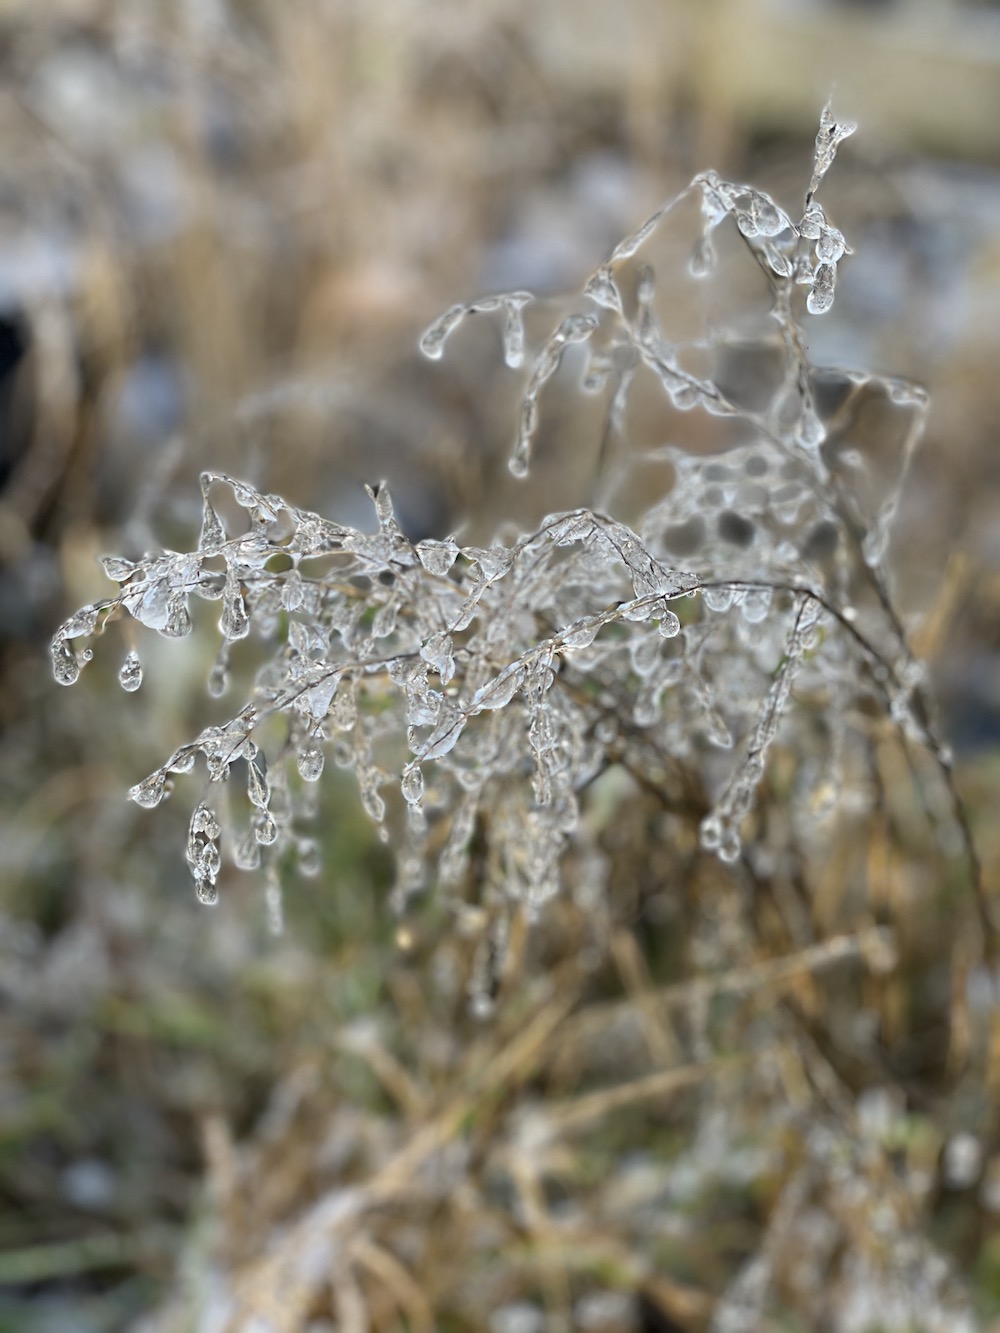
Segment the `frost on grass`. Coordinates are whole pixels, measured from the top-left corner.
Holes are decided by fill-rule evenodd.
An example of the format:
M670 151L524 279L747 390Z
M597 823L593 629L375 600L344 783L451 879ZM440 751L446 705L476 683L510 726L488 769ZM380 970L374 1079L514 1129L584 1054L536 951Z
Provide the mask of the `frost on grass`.
M753 835L755 806L776 745L797 756L798 774L788 797L804 821L830 809L854 716L876 708L948 768L919 703L920 678L894 610L882 555L906 466L923 426L927 399L916 386L854 371L836 372L844 385L880 393L902 422L896 454L874 469L833 449L816 398L822 375L805 357L804 323L834 304L838 266L851 251L815 196L849 126L824 113L804 210L797 218L762 191L705 172L620 243L583 286L579 308L562 317L531 353L520 314L532 294L518 291L452 307L423 334L422 351L434 360L470 315L496 320L507 366L527 368L509 468L517 478L527 475L548 386L574 344L584 364L579 391L604 396L609 426L622 432L629 389L640 370L658 384L674 410L728 419L739 426L739 442L713 456L670 443L656 454L673 469L674 485L631 526L596 507L552 513L532 530L482 548L448 538L410 542L384 485L370 490L373 521L367 530L338 524L223 473L202 474L202 528L194 550L103 561L117 592L65 621L51 643L56 680L72 685L93 653L89 642L122 616L168 638L191 633L193 600L216 601L221 648L208 682L214 697L228 692L228 656L250 637L264 647L252 694L224 724L204 729L129 792L134 802L154 808L182 776L194 802L186 855L199 899L214 903L223 860L265 875L269 916L280 921L279 866L318 870L316 843L305 834L326 762L354 770L363 807L373 821L397 826L397 910L423 891L440 891L461 911L472 901L486 933L473 1003L487 1009L515 912L533 918L560 889L568 852L583 864L594 848L580 824L594 780L615 765L672 800L666 775L682 767L703 793L702 846L728 863L738 861ZM782 370L769 403L751 410L690 364L691 347L673 344L656 317L660 276L640 256L655 231L685 198L700 205L689 274L702 279L713 273L719 229L729 228L767 278ZM142 641L125 656L119 679L128 692L142 689L142 655L156 650Z

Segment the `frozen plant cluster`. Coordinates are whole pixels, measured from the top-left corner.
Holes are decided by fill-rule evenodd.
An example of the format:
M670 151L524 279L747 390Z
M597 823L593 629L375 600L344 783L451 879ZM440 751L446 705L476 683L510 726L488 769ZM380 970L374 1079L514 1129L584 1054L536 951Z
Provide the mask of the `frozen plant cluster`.
M187 857L199 899L214 903L223 854L245 870L264 868L273 915L280 919L279 863L315 875L320 861L310 826L326 761L354 771L364 808L374 821L398 820L396 909L429 890L444 894L469 930L481 932L472 1001L485 1010L496 986L514 913L534 915L566 884L579 896L601 892L602 856L586 807L594 782L613 765L696 815L702 847L733 863L752 845L755 804L776 743L787 745L797 767L787 798L802 820L820 821L843 794L854 716L878 713L931 754L949 791L948 756L929 731L915 663L893 605L883 561L898 492L928 408L922 389L899 379L812 367L804 344L803 317L829 311L846 242L815 197L839 142L852 130L825 108L803 211L796 219L761 190L704 173L620 243L587 281L577 305L529 355L523 316L532 294L519 291L453 307L424 334L421 350L436 360L467 314L499 315L507 365L528 367L509 470L519 478L530 471L547 383L583 361L578 390L602 402L609 433L625 437L631 390L641 377L660 386L674 414L707 413L730 427L726 450L709 454L671 443L654 452L673 482L632 526L597 507L554 512L527 533L506 533L484 548L447 539L412 542L397 520L385 485L370 489L375 521L370 531L335 523L220 472L202 474L203 523L195 550L103 561L117 592L65 621L51 643L56 680L72 685L93 650L77 646L125 615L166 637L192 632L191 599L218 601L221 648L207 686L213 696L226 694L229 651L252 637L264 647L252 694L226 723L202 731L129 792L141 807L157 806L179 776L204 771L190 823ZM661 284L639 252L684 200L697 202L701 224L688 268L695 279L712 274L722 229L731 228L768 283L773 347L783 368L766 405L748 406L699 368L725 335L683 346L668 339L658 313ZM874 394L900 424L889 464L830 432L820 393L832 381L844 395ZM130 648L120 669L123 689L142 686L141 652Z

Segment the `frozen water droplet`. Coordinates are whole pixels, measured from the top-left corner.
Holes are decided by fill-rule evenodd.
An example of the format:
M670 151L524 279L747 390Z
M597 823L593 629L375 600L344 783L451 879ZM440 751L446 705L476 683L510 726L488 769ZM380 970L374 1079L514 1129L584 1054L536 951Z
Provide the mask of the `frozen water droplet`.
M277 826L273 817L268 813L254 825L254 835L257 842L263 845L270 845L274 843L277 837Z
M716 851L722 842L722 823L720 818L712 812L703 819L700 828L700 841L703 848L709 851Z
M588 648L594 641L601 626L600 619L582 620L563 631L562 640L564 646L573 649Z
M194 749L180 749L174 753L167 762L166 767L171 773L186 774L194 769L196 761L196 753Z
M81 665L77 659L70 644L58 636L51 642L50 651L54 677L57 683L67 686L74 684L79 678L81 670Z
M807 403L803 409L795 433L796 442L809 449L817 450L826 438L826 429L813 407Z
M717 850L717 854L720 860L728 864L733 864L738 860L741 852L741 840L737 829L731 824L725 827Z
M752 588L745 593L740 605L740 611L744 620L749 623L754 624L762 622L766 617L770 608L772 597L771 588Z
M207 877L196 876L194 881L196 894L198 901L205 906L213 906L217 905L219 893L217 885Z
M629 655L633 670L641 677L648 678L660 663L660 644L656 638L647 634L642 634L634 637L629 644Z
M743 209L737 209L735 213L738 228L742 235L750 239L754 238L758 235L760 230L757 218L749 210Z
M128 692L135 692L140 688L143 678L142 666L137 652L133 649L128 652L120 669L119 680L122 688Z
M229 679L227 665L227 660L220 655L214 663L210 672L207 683L208 693L214 698L220 698L227 692Z
M62 639L67 640L92 634L96 626L99 608L95 606L90 606L80 610L60 627L59 635Z
M213 809L204 802L199 802L192 814L190 824L190 831L192 835L202 834L208 839L213 841L219 837L220 827L218 819Z
M466 305L458 304L452 306L430 325L421 337L419 345L421 352L430 359L437 360L442 358L445 340L466 314Z
M681 631L681 622L675 613L668 609L664 609L661 613L658 627L661 637L666 638L673 638Z
M645 622L649 620L653 612L654 604L649 598L640 597L632 601L624 603L619 608L622 615L626 620L637 622Z
M192 620L188 610L186 597L181 594L173 596L169 599L166 618L164 623L160 629L160 633L167 637L184 637L192 631Z
M520 480L526 478L529 472L528 453L528 443L520 439L509 461L508 466L511 475Z
M319 874L322 867L322 860L317 842L313 839L302 838L297 843L297 867L300 874L308 878L314 878Z
M131 788L128 793L128 797L137 804L148 809L156 807L165 795L166 787L165 773L157 772Z
M814 202L809 204L804 213L798 229L801 236L806 239L817 241L826 227L825 212L820 204Z
M703 597L706 605L712 612L723 613L729 610L733 603L735 595L734 589L730 586L721 587L707 587L703 589Z
M323 749L316 745L309 744L299 749L297 756L297 765L299 773L303 780L307 782L316 782L322 775L325 762Z
M255 830L250 830L247 834L237 845L234 852L234 859L238 868L248 871L253 871L258 869L261 863L260 846L255 835Z
M231 573L227 576L223 600L223 612L218 626L227 640L234 640L244 638L249 634L250 624L244 597L238 581Z
M373 785L366 783L361 786L361 797L362 805L369 817L375 822L381 824L385 816L385 803Z
M824 313L830 309L834 302L836 275L836 266L832 264L822 263L817 268L812 281L812 285L806 302L809 313L816 315Z
M126 582L139 567L133 562L117 556L104 556L99 559L105 574L110 580L120 583Z
M405 769L402 777L401 786L403 796L408 805L415 806L419 805L423 798L424 790L424 784L422 772L418 764Z
M252 759L248 764L248 795L251 803L260 809L266 810L270 800L270 785L259 767Z
M495 677L477 690L472 700L471 711L484 711L500 709L508 704L524 681L526 670L523 666L516 664L506 668Z
M660 716L660 704L659 691L654 683L644 688L638 693L633 709L633 719L636 725L642 727L648 727L654 725Z
M304 594L302 577L297 569L292 568L286 572L281 589L281 603L284 609L290 611L298 610L302 603Z
M824 227L820 232L816 245L816 258L823 263L835 263L846 253L846 242L844 236L837 228L829 227Z
M423 567L430 573L437 576L445 576L452 567L459 553L459 548L453 540L448 539L444 541L425 540L418 543L415 549Z
M422 647L420 651L421 658L429 664L438 674L442 685L446 685L453 678L455 671L455 666L451 636L447 633L441 632L432 635Z

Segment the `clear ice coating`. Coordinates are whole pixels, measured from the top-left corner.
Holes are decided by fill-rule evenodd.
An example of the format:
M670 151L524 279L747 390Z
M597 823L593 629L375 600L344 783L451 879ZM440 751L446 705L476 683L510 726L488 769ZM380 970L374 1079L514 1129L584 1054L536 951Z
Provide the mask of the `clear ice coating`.
M569 872L604 883L586 813L603 774L620 765L654 789L669 766L689 767L712 804L700 828L702 844L725 862L737 861L753 834L753 806L776 745L806 737L810 752L789 803L838 783L835 750L881 690L889 722L928 744L904 639L890 615L871 629L891 590L883 563L901 480L927 411L926 393L905 381L850 371L835 372L852 391L880 392L906 429L899 467L878 472L860 450L831 457L802 315L829 311L848 242L813 196L850 126L824 110L808 199L798 224L770 195L707 171L616 246L548 325L528 292L491 295L451 307L422 335L422 352L436 361L467 318L487 321L506 366L524 368L510 470L527 477L554 376L561 373L567 393L584 392L585 448L600 449L599 505L553 513L525 533L502 527L480 547L430 535L414 542L396 517L387 486L375 485L361 528L335 522L218 471L203 473L196 549L102 559L115 595L80 611L57 629L49 650L56 680L72 685L93 651L84 641L114 637L126 617L167 638L192 632L191 597L219 602L220 651L203 656L211 699L243 691L246 707L182 745L129 795L151 809L204 758L212 804L197 803L188 832L188 862L200 898L213 902L223 855L268 877L268 911L281 921L279 866L318 871L319 848L303 827L318 817L324 764L353 771L364 811L401 835L396 903L434 881L456 909L484 841L493 883L478 912L482 946L469 994L487 1007L507 943L501 910L535 917ZM638 262L645 243L675 224L694 228L671 253L691 254L689 273L714 283L728 280L730 251L767 275L768 331L761 344L775 367L771 397L752 409L729 397L719 367L738 363L747 329L712 329L686 343L670 332L674 283L691 296L689 276ZM630 434L634 385L660 397L671 439L639 457ZM126 690L138 689L149 654L142 631L130 623L118 680ZM635 465L648 463L664 478L646 504ZM632 527L618 516L625 495L638 514ZM218 785L230 779L241 789L227 804Z
M840 143L856 131L857 123L851 120L836 121L832 111L832 102L828 101L822 110L820 126L815 145L813 171L806 197L807 206L810 204L823 179L832 165Z

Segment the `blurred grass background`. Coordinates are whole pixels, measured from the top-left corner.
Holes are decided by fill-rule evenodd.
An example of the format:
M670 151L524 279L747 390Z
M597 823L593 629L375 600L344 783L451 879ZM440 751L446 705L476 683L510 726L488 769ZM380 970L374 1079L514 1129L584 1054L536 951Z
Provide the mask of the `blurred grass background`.
M621 893L607 916L565 903L550 930L578 947L532 942L529 968L491 1028L475 1027L463 1011L468 949L429 906L414 935L400 940L384 902L391 857L369 830L348 777L327 787L320 823L326 870L288 891L286 935L270 937L260 887L233 876L215 913L197 909L183 862L183 811L144 812L124 802L126 788L210 717L203 686L214 644L157 644L140 695L123 696L107 650L71 693L51 684L45 644L61 617L104 590L95 555L189 542L200 520L197 472L220 467L333 517L364 523L363 483L388 478L411 537L490 529L498 518L578 504L591 480L568 466L543 468L526 501L505 470L518 398L486 333L461 340L440 367L419 361L417 335L443 307L483 291L526 286L547 297L576 287L617 238L704 167L756 182L793 208L804 185L819 109L834 86L838 111L861 122L823 193L852 246L833 315L810 326L814 358L900 372L930 385L932 422L906 490L893 558L902 602L932 667L993 897L1000 865L1000 490L995 433L1000 414L1000 9L970 0L716 0L522 1L282 0L3 0L0 20L0 1329L13 1333L226 1328L218 1273L237 1273L260 1329L475 1328L531 1333L536 1308L557 1328L706 1328L717 1297L776 1222L781 1169L769 1153L790 1127L754 1128L725 1180L711 1176L713 1122L693 1103L702 1055L682 1051L649 994L690 976L688 941L726 928L730 885L653 806L637 798L604 829ZM868 1071L837 1070L900 1153L929 1174L929 1223L985 1322L1000 1312L1000 1072L987 1038L977 1080L945 1098L943 1070L978 991L961 894L914 813L890 738L882 738L880 780L898 803L849 850L883 901L858 908L845 958L867 958L874 907L905 937L892 981L842 969L837 952L804 956L782 981L806 1013L877 1014L894 1066L883 1087ZM334 1184L355 1181L384 1201L347 1256L323 1253L333 1295L304 1280L277 1299L268 1262L310 1228ZM735 1064L753 1013L717 1012L716 1078L748 1095ZM572 1253L554 1226L561 1200L579 1211ZM695 1201L710 1237L664 1225ZM829 883L824 947L845 923ZM526 1148L537 1103L548 1108L544 1144ZM978 1156L964 1176L947 1158L972 1141ZM684 1157L688 1195L663 1181Z

